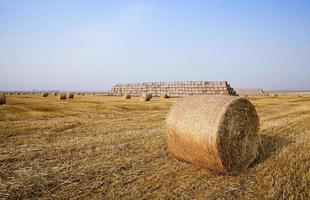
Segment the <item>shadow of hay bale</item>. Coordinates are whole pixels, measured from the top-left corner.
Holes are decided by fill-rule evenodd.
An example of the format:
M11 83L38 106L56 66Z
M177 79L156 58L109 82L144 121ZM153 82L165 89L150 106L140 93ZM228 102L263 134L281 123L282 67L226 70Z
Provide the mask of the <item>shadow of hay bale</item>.
M261 135L260 137L261 141L261 145L259 148L259 154L255 160L254 160L250 166L251 167L253 167L263 162L272 156L276 155L285 147L293 143L294 141L284 137L268 135Z

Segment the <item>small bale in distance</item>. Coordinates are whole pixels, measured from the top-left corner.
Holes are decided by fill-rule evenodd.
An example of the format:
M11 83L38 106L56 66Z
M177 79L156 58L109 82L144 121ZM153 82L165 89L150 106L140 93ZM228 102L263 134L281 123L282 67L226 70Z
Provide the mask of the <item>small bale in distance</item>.
M54 92L53 95L56 96L59 94L56 92Z
M152 97L152 94L150 93L142 93L140 96L140 100L143 101L150 101Z
M160 94L160 98L163 99L170 98L170 96L168 94L164 93L165 94Z
M4 94L0 94L0 105L6 104L6 95Z
M43 92L45 93L42 93L42 97L47 97L49 94L47 92Z
M170 110L166 119L166 126L167 144L170 151L176 158L208 168L220 173L229 174L235 174L246 169L258 155L259 138L258 134L259 126L259 119L255 109L251 102L244 98L234 96L214 95L200 95L196 96L188 96L177 102Z
M67 94L65 93L60 93L59 99L62 100L68 99L67 98Z
M125 93L122 95L123 99L130 99L131 98L131 94L129 93Z
M68 94L68 98L73 99L74 97L74 92L73 94L72 92Z

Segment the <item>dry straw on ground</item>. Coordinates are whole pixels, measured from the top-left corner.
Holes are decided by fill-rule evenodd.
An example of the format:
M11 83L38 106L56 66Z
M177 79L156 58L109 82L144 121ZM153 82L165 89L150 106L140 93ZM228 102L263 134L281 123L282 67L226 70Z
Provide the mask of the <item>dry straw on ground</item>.
M4 94L0 94L0 106L2 104L6 104L6 95Z
M68 94L68 98L69 98L73 99L74 97L74 92L73 94L72 92Z
M143 101L150 101L152 97L152 94L150 93L142 93L140 96L140 100Z
M49 94L45 92L43 94L42 92L42 97L47 97Z
M67 98L67 94L65 93L60 93L59 99L62 100L66 99Z
M125 93L122 95L123 99L130 99L131 98L131 94L127 93Z
M168 147L174 156L180 159L209 168L221 173L230 174L234 174L247 168L256 157L258 153L259 138L257 134L259 127L259 120L255 108L247 99L238 97L218 95L210 95L206 96L189 96L178 102L172 107L166 119L167 141Z

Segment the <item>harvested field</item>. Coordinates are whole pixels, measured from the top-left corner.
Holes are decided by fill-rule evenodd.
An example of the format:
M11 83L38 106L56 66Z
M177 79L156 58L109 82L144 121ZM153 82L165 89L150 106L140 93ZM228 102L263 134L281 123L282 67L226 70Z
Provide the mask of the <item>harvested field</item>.
M164 128L166 115L172 104L179 99L173 98L162 100L158 97L153 97L150 102L141 102L138 97L134 97L129 101L125 101L120 97L110 97L93 95L77 96L69 101L59 101L56 95L43 98L39 95L29 95L21 96L13 95L7 96L7 104L0 107L0 199L35 199L39 198L48 199L60 198L117 199L194 199L310 199L310 95L305 93L301 96L289 95L275 97L252 97L248 98L254 105L260 118L260 129L259 134L261 141L260 154L248 170L235 176L229 176L221 175L198 166L180 161L174 158L167 149L165 132Z

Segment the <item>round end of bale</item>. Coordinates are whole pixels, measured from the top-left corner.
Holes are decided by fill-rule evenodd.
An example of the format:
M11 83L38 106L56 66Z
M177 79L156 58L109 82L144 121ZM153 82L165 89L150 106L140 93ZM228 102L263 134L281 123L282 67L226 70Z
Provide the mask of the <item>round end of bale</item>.
M140 96L140 100L143 101L150 101L152 97L152 94L150 93L142 93Z
M125 93L122 95L123 99L130 99L131 98L131 94L127 93Z
M74 93L70 93L68 94L68 98L69 98L73 99L74 97Z
M65 93L61 93L59 97L60 100L65 100L67 98L67 94Z
M6 104L6 95L4 94L0 94L0 105Z
M255 109L251 102L244 98L234 96L212 95L202 95L200 96L188 96L179 101L170 109L166 121L166 126L167 142L168 148L176 158L205 167L224 174L235 174L246 169L258 155L259 138L258 134L259 126L259 119Z
M42 97L47 97L48 95L48 93L42 93Z

